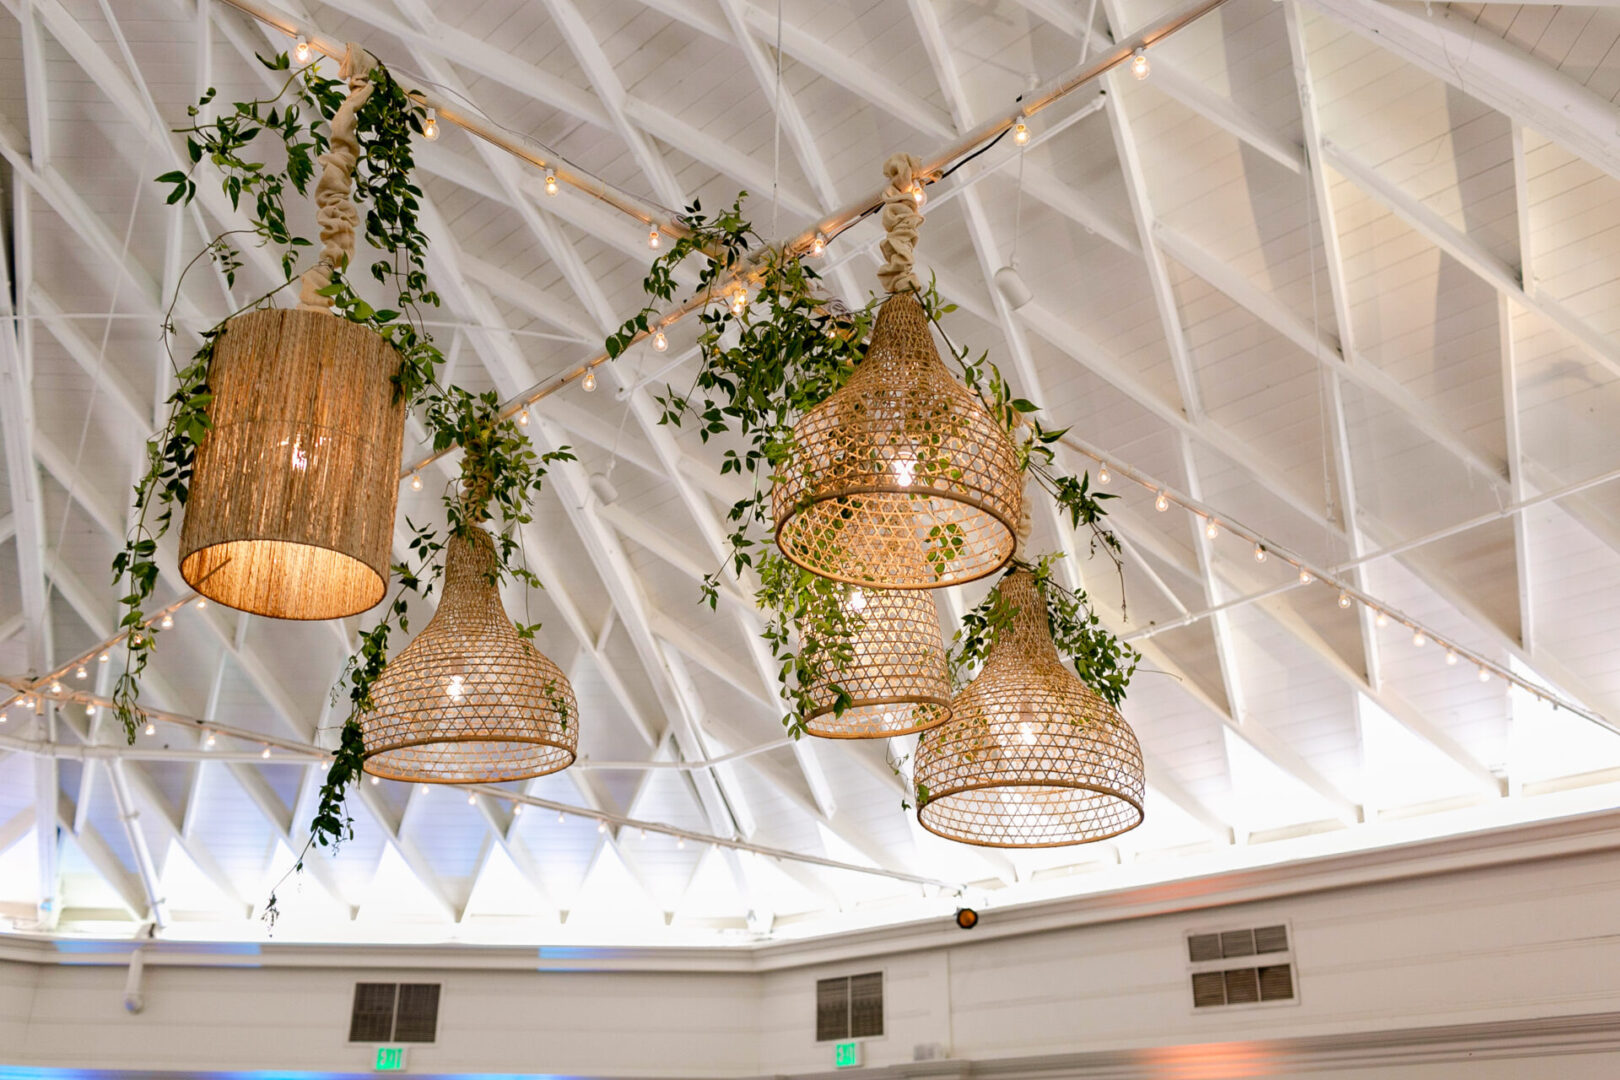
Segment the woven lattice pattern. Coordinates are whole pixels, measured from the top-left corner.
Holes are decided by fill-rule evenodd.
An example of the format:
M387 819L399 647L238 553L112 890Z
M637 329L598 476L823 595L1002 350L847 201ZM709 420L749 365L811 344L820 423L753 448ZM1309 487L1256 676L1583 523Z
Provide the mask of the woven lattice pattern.
M469 783L521 779L557 771L573 763L578 741L578 712L572 687L560 669L518 634L503 607L493 578L496 562L492 539L481 529L470 539L453 538L449 545L441 604L427 626L386 668L371 691L375 709L362 718L367 773L414 782Z
M920 738L915 761L920 823L934 833L961 842L994 847L1046 847L1102 840L1136 827L1143 819L1145 780L1140 749L1133 732L1117 711L1064 667L1051 641L1044 603L1030 574L1020 570L1008 575L997 587L1016 611L1010 626L999 632L980 673L952 704L952 720Z
M387 585L405 413L391 382L401 362L396 351L371 330L327 313L274 309L234 317L217 343L208 374L211 428L198 449L181 531L180 570L187 583L208 599L250 613L285 619L331 619L357 614L381 602Z
M795 428L796 454L771 493L778 545L787 558L816 574L853 584L898 589L934 588L970 581L998 570L1012 557L1022 491L1014 445L972 393L951 375L939 358L925 313L912 292L890 295L880 310L866 357L846 385L804 416Z
M912 591L851 589L844 602L852 628L849 663L823 673L823 678L808 689L818 706L805 717L805 727L813 735L830 738L884 738L926 730L942 723L950 717L950 680L936 603L931 593ZM833 712L835 684L853 699L840 715Z

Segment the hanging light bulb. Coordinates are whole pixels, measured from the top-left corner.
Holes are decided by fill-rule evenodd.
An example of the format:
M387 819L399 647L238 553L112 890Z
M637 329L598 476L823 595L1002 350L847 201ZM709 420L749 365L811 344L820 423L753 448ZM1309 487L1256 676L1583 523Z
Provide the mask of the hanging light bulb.
M818 231L814 236L811 242L809 253L815 257L820 257L825 254L827 243L827 239L824 234Z
M748 304L748 298L746 290L739 289L732 293L729 301L731 313L735 316L740 316L746 311Z
M1455 666L1458 662L1458 656L1454 649L1448 648L1446 652L1445 661L1448 666Z
M1491 674L1488 668L1482 664L1478 670L1478 680L1483 683L1490 680Z
M98 658L98 663L108 663L110 659L110 651L103 651Z
M155 735L156 731L155 723L150 721L145 725L144 732L147 736Z
M1112 477L1109 469L1107 463L1102 463L1097 475L1098 483L1102 485L1106 485L1111 482Z
M1211 518L1207 523L1204 531L1207 539L1212 540L1217 539L1219 532L1218 524L1215 519Z
M581 383L582 389L586 392L592 392L595 390L597 383L596 375L594 369L587 369L582 379Z
M558 813L557 820L559 824L563 824L566 820L564 812L560 811Z
M910 194L916 206L920 211L926 203L927 199L924 184L920 182L916 182L910 190Z
M468 805L476 805L476 794L470 792L467 797L467 801Z
M305 64L310 61L312 54L312 47L303 35L299 35L294 45L293 54L296 61L301 64Z
M434 109L428 108L422 124L422 133L424 138L429 141L435 141L439 136L439 130Z
M1341 591L1338 600L1338 606L1342 609L1348 609L1351 605L1351 598L1347 592Z
M684 837L679 837L679 835L676 839L676 845L677 849L684 849L685 845Z
M659 230L655 224L649 230L647 242L649 248L655 250L659 248L661 244L661 235Z
M50 689L53 694L58 694L62 692L63 688L59 680L53 680Z
M514 817L522 815L524 808L523 803L514 803L512 811Z
M203 610L207 607L207 602L206 598L199 597L196 601L194 605L197 610Z
M1164 512L1168 510L1170 504L1167 496L1165 492L1161 490L1158 493L1154 503L1156 511L1160 512Z
M1023 146L1029 142L1030 134L1026 124L1022 122L1017 122L1013 129L1013 137L1016 145Z
M530 417L527 409L525 408L520 410L517 416L517 425L527 427Z
M80 680L86 679L88 674L86 667L81 664L77 667L76 674L76 678Z
M1387 613L1381 610L1377 612L1375 619L1375 625L1380 628L1387 627L1389 620Z
M558 192L558 182L554 172L548 170L545 177L545 191L548 196L555 196Z
M423 484L420 474L413 474L410 481L411 490L416 491L422 490Z
M604 834L607 829L606 821L598 820L597 825L597 831L599 835Z
M160 626L164 629L171 629L174 625L172 614L165 614L162 618Z
M373 775L369 777L369 783L374 786L380 784L381 780L380 776Z
M653 348L659 352L663 352L667 350L668 346L668 341L666 336L662 329L655 331L653 338Z
M87 715L94 716L96 712L96 707L94 703L87 703L85 706L85 711Z
M1139 48L1133 54L1130 65L1131 71L1136 79L1143 80L1148 77L1150 70L1150 64L1144 50Z
M1254 560L1258 563L1264 563L1267 559L1267 553L1264 547L1257 543L1254 548Z
M1427 637L1421 628L1414 628L1414 632L1412 638L1412 644L1416 647L1421 647L1426 643Z
M1310 572L1302 566L1299 572L1299 579L1300 584L1305 585L1310 584L1313 578Z
M211 730L207 730L205 737L205 746L211 748L215 746L217 741L215 733Z
M266 745L262 750L260 755L262 759L269 759L271 756L271 746Z

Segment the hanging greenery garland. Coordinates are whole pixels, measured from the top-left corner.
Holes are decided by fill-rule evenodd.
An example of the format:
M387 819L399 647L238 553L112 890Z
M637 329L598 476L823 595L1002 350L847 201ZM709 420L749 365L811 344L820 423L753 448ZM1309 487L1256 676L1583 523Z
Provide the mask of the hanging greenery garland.
M756 579L755 599L768 618L763 635L779 665L778 677L788 709L782 723L794 738L804 734L804 718L817 706L810 689L847 663L861 617L845 601L846 586L803 570L783 557L770 542L770 491L793 456L795 422L845 383L863 356L879 297L852 311L823 293L820 274L797 253L784 254L770 247L743 214L744 192L729 208L709 217L695 201L684 216L690 231L653 263L642 285L650 302L605 341L608 356L617 357L637 341L660 331L659 310L677 300L675 269L693 255L703 256L695 294L709 301L698 311L698 370L688 389L655 395L664 425L695 426L701 439L740 436L744 447L724 449L720 472L749 480L751 491L728 509L727 561L702 581L701 598L714 609L722 575ZM1106 526L1105 501L1117 496L1091 490L1088 476L1063 472L1053 449L1066 430L1044 427L1037 404L1015 395L997 367L983 353L976 358L946 338L958 374L1017 443L1020 470L1051 498L1076 529L1089 530L1091 552L1103 552L1119 569L1119 541ZM1035 563L1056 641L1081 679L1112 703L1122 700L1139 658L1133 649L1103 627L1084 593L1066 589L1052 580L1049 556ZM951 654L958 681L982 659L986 635L996 626L997 614L980 605L969 617ZM943 302L932 281L919 297L934 326L956 306ZM834 680L835 715L851 700ZM731 280L745 268L753 296Z

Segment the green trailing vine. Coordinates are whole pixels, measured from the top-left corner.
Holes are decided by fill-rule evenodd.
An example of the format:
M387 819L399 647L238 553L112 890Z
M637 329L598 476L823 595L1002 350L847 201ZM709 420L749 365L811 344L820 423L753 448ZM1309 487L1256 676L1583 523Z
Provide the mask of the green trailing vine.
M606 352L616 358L637 341L659 330L659 310L677 300L675 269L695 254L703 258L694 295L707 301L698 311L699 370L684 393L670 387L656 397L664 424L696 427L703 442L728 436L741 441L723 451L721 472L748 480L751 489L728 510L727 560L700 584L703 601L715 608L723 574L749 583L768 620L763 635L777 661L788 732L797 738L816 704L809 690L849 661L859 619L846 601L847 587L791 564L771 543L770 491L794 455L793 427L803 415L844 385L863 355L880 297L853 311L826 296L813 264L769 247L743 214L744 193L729 207L709 217L695 201L684 217L690 231L652 264L642 285L649 303L606 340ZM982 354L975 359L947 338L948 352L962 379L1015 441L1020 468L1051 497L1076 530L1089 530L1091 551L1105 553L1119 569L1119 541L1105 524L1107 494L1091 490L1088 476L1064 473L1054 450L1066 430L1043 427L1036 404L1015 396L1001 372ZM1051 579L1045 559L1037 564L1055 640L1082 679L1110 701L1121 701L1137 664L1134 651L1102 627L1085 594L1064 589ZM934 325L956 307L943 302L933 282L919 297ZM981 658L974 648L957 647L951 653L958 674ZM842 714L851 698L833 681L834 711ZM740 272L745 273L753 297L728 284Z

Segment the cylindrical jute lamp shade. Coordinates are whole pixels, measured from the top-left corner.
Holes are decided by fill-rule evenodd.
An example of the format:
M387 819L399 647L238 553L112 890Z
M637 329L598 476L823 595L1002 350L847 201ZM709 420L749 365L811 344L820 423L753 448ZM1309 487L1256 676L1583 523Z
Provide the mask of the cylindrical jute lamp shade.
M953 701L951 721L921 736L914 759L920 824L941 837L982 846L1018 848L1048 847L1104 840L1136 827L1142 822L1145 779L1139 743L1121 714L1064 666L1051 640L1044 601L1028 571L1016 570L999 584L1002 597L1017 610L1009 626L999 631L978 677Z
M470 538L453 537L448 544L441 604L425 628L387 666L372 688L373 709L361 717L366 772L389 779L431 783L488 783L529 778L563 769L574 761L578 742L578 711L573 690L561 669L518 634L502 604L494 579L496 556L490 534L477 528Z
M894 589L926 589L960 584L995 572L1012 558L1023 487L1013 443L974 394L949 373L938 355L926 315L914 292L892 294L880 308L866 357L845 385L805 415L795 427L795 455L771 493L777 544L787 559L818 575L857 585Z
M817 706L805 717L805 729L814 736L846 739L885 738L928 730L948 720L950 714L950 677L935 598L930 593L913 590L851 589L844 601L851 622L850 661L826 672L808 689ZM842 713L835 712L835 685L852 699Z
M268 308L232 318L216 344L208 375L211 429L198 447L181 529L180 570L187 583L208 599L253 614L286 619L325 620L361 613L381 601L387 588L405 411L391 380L401 364L397 352L374 331L327 312Z

